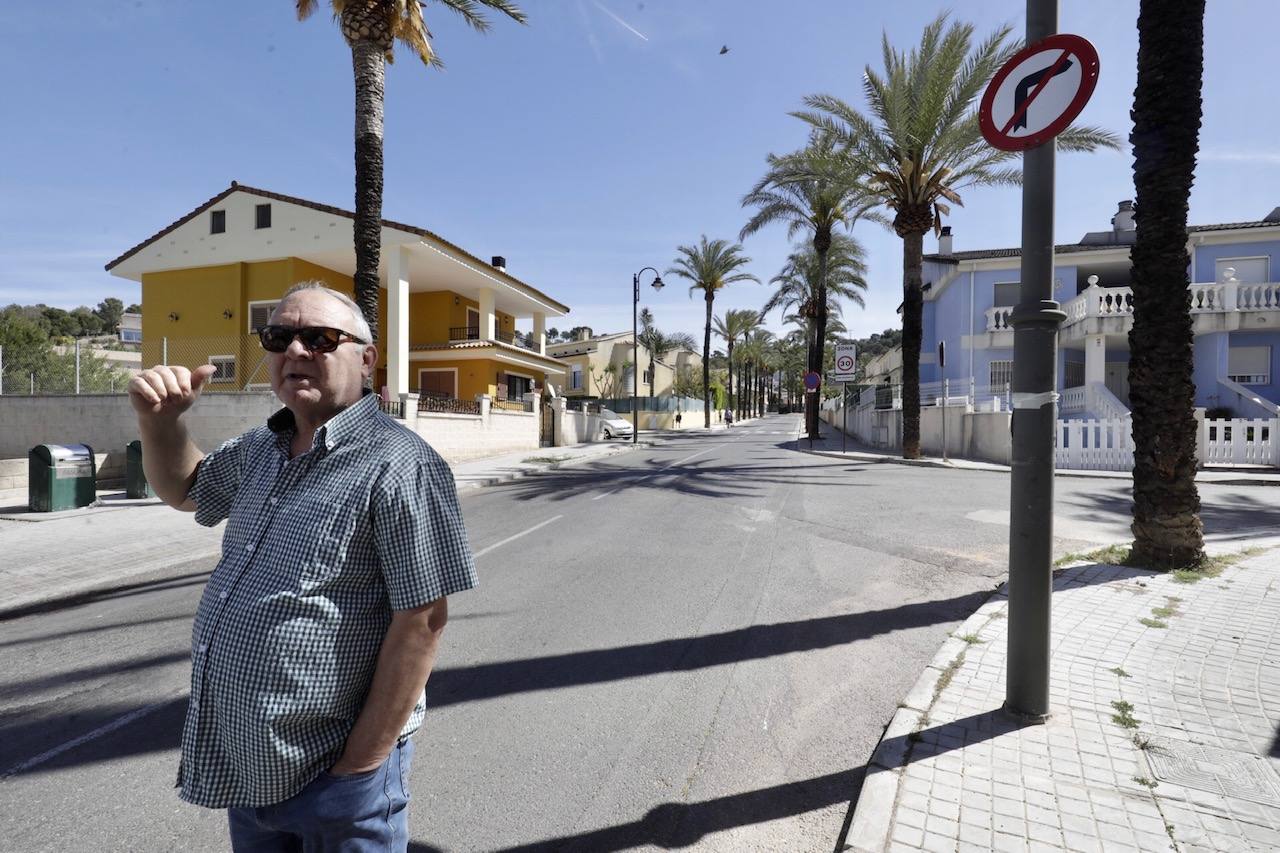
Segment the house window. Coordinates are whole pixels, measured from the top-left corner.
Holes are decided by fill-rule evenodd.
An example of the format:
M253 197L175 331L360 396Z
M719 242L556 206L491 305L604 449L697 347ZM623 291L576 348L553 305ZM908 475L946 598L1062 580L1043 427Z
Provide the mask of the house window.
M643 374L643 384L653 386L654 374L657 367L650 367L645 370Z
M583 373L582 366L576 364L572 366L570 377L570 390L581 390L583 387Z
M208 362L217 368L214 374L211 376L209 381L215 383L231 383L235 381L235 356L231 355L223 355L219 356L210 356Z
M1241 384L1266 385L1270 384L1271 347L1267 346L1252 346L1250 347L1230 347L1228 355L1228 379Z
M455 369L419 369L419 393L423 396L452 399L457 397L456 386L457 373Z
M140 329L121 328L119 335L121 343L141 343L142 339L142 334Z
M255 333L260 329L269 324L271 315L280 302L277 301L266 301L250 303L249 308L249 329L250 333Z
M271 204L259 204L255 206L255 227L258 229L270 228L272 223L271 214Z
M1017 305L1020 297L1020 283L1015 282L1011 283L996 283L994 286L994 296L993 307L1011 307Z
M989 386L1001 388L1012 382L1013 370L1013 364L1012 360L992 360L989 365Z
M1269 264L1269 257L1255 257L1226 258L1217 260L1215 264L1216 281L1222 282L1227 279L1226 269L1234 269L1234 279L1241 283L1264 283L1270 281Z
M1073 362L1069 361L1065 363L1063 388L1070 388L1080 387L1084 385L1085 364L1081 362Z
M533 381L531 378L508 373L505 377L505 381L507 389L507 400L512 401L518 401L523 400L525 394L532 390Z
M226 228L226 216L224 210L213 210L210 215L210 234L220 234L225 232Z

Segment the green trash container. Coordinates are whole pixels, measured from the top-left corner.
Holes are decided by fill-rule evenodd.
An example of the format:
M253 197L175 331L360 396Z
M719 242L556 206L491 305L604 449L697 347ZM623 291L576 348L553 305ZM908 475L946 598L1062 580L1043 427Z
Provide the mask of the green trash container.
M88 506L96 500L96 464L92 448L84 444L64 445L42 444L29 450L29 508L35 512L52 512Z
M126 446L126 496L131 499L152 498L156 495L147 481L143 467L141 440L134 440Z

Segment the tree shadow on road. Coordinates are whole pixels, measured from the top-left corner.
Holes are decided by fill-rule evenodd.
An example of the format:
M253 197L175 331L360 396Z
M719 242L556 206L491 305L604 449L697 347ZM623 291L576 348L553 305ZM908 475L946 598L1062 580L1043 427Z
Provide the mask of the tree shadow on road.
M37 614L69 609L90 604L168 590L205 584L212 572L211 570L194 572L104 587L84 592L79 592L60 598L11 609L0 612L0 623L6 622Z
M1245 541L1265 535L1275 535L1280 514L1280 488L1251 487L1246 491L1220 493L1215 489L1206 500L1203 487L1213 484L1198 484L1201 490L1201 505L1200 515L1206 535L1212 536L1217 541ZM1131 517L1133 503L1130 483L1122 481L1101 481L1089 492L1059 492L1054 501L1058 508L1072 508L1086 513L1107 513L1123 518Z

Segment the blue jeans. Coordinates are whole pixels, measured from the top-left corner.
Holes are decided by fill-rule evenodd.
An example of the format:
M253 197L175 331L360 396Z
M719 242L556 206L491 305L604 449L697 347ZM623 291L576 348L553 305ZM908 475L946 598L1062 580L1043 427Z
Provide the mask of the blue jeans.
M407 784L413 750L412 741L407 740L394 748L381 766L369 772L345 776L320 775L293 797L278 804L256 808L229 808L228 813L231 843L235 853L278 853L283 850L304 853L404 853L408 844L407 811L409 796Z

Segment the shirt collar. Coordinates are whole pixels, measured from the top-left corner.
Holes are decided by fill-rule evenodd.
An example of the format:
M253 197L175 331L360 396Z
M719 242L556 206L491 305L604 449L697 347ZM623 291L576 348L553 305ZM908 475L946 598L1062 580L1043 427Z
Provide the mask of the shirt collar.
M379 409L377 396L366 387L360 400L335 415L317 430L311 447L324 446L327 452L344 441L359 441L368 435L374 422L374 415ZM296 431L294 413L286 407L271 415L267 422L267 427L281 438Z

